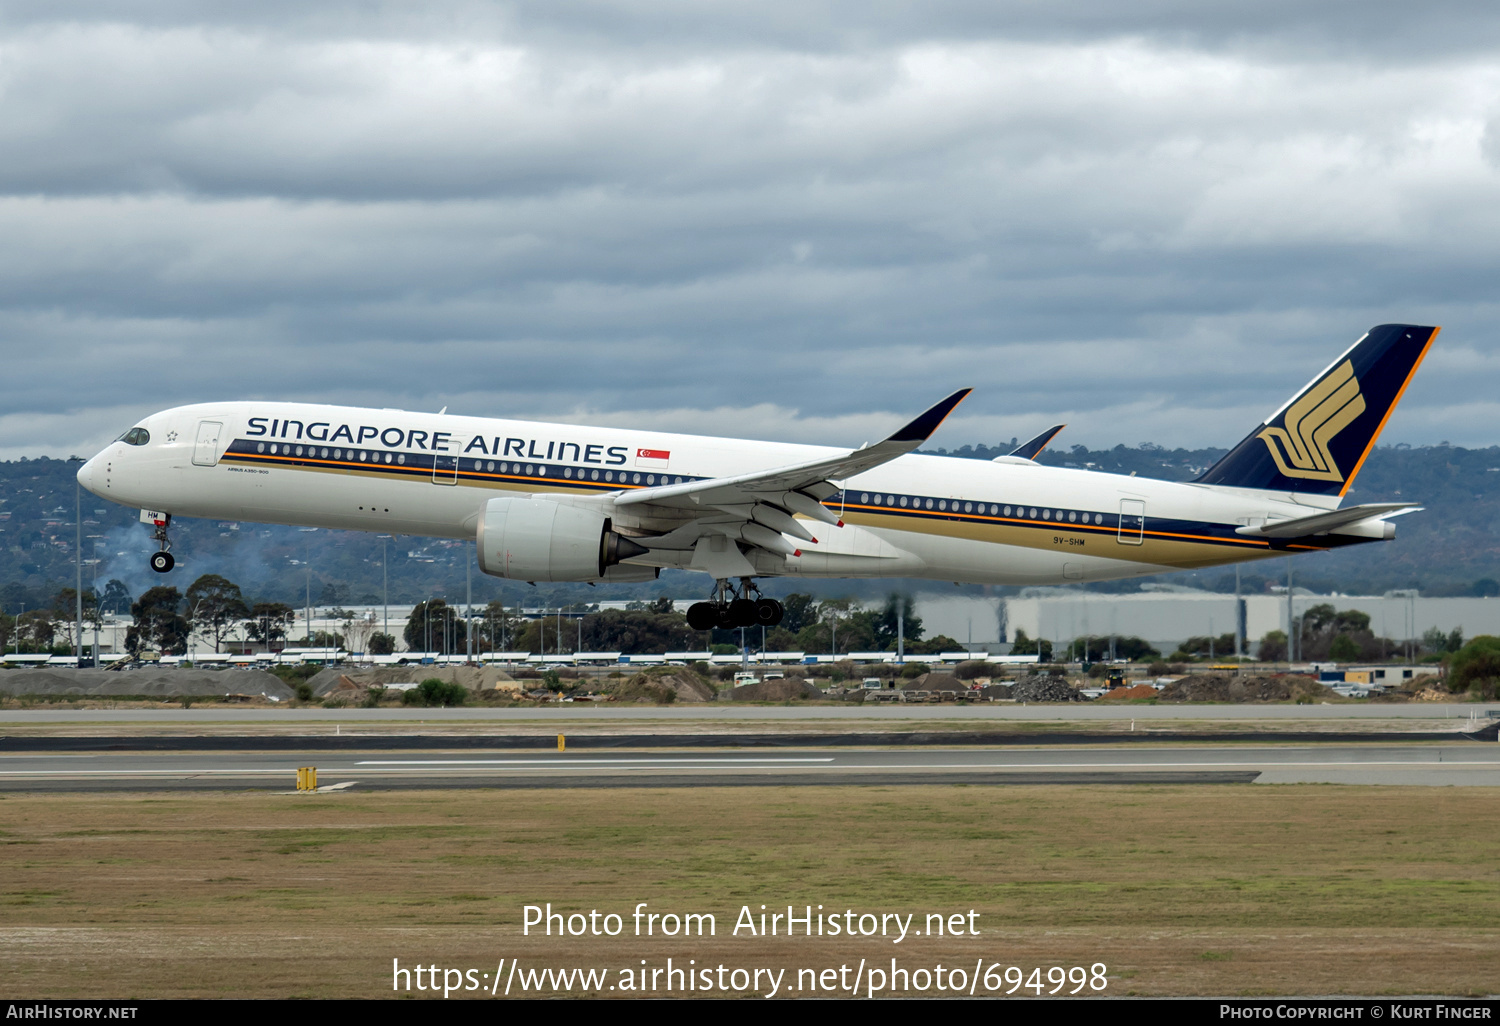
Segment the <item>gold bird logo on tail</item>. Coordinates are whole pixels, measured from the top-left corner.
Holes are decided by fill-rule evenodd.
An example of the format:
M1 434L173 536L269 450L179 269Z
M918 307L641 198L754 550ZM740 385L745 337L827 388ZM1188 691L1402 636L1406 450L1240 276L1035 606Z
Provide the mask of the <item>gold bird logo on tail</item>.
M1290 478L1343 482L1343 477L1328 447L1332 440L1365 411L1366 405L1351 362L1347 360L1286 410L1282 427L1267 427L1257 434L1265 443L1281 474Z

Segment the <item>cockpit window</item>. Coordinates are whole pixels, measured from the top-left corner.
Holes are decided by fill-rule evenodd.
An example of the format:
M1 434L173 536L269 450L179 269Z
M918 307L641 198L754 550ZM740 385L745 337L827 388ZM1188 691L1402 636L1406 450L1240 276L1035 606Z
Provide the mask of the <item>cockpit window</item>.
M134 427L127 431L119 437L118 441L122 441L127 444L139 446L147 444L150 440L150 434L144 427Z

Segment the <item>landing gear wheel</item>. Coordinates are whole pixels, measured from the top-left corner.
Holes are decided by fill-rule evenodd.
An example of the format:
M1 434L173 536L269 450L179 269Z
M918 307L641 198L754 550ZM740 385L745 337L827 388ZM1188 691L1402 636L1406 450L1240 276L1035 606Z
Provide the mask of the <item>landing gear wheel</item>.
M756 624L769 627L778 625L782 620L784 613L781 603L773 599L762 598L755 603Z
M691 629L698 631L711 630L718 625L718 613L714 604L706 602L701 602L690 605L685 616Z
M162 551L151 554L149 561L151 569L158 573L166 573L171 571L175 564L174 558L170 552Z
M729 613L735 627L752 627L758 625L759 621L757 617L757 604L751 599L736 599L729 604Z
M719 629L730 630L740 626L736 620L732 610L732 605L727 604L715 607L716 625Z

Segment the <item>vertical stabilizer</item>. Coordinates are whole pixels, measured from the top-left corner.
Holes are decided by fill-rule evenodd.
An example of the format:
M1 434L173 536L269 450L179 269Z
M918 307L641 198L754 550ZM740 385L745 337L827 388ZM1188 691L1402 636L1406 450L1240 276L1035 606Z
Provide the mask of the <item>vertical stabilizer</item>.
M1440 328L1389 323L1376 327L1200 477L1197 483L1334 496L1344 496Z

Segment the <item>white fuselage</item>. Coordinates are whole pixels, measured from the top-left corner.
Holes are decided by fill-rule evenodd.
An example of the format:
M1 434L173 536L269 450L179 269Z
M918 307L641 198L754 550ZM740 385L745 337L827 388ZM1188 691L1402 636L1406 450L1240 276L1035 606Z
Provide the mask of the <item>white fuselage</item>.
M724 477L801 463L841 452L827 447L485 418L302 404L233 401L167 409L140 422L150 439L143 444L113 443L85 464L78 478L92 493L122 504L184 516L470 539L489 499L543 493L566 502L609 506L612 494L675 481ZM1272 518L1296 518L1336 505L1333 499L1168 482L1012 461L993 462L912 454L842 482L843 493L824 502L846 522L841 529L818 523L798 555L756 554L756 574L831 577L909 576L978 583L1038 584L1111 579L1309 551L1360 539L1284 545L1235 535L1235 527ZM611 513L618 528L644 537L664 535L681 525L681 517L655 521L648 507L624 507ZM632 563L691 568L690 548L656 550Z

